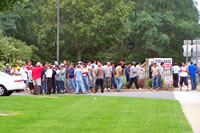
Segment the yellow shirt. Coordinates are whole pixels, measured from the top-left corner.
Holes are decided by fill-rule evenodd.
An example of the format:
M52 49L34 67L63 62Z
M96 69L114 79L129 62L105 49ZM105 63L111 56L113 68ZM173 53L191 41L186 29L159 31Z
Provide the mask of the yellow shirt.
M119 66L117 67L116 68L116 76L118 77L122 75L122 68L123 67Z

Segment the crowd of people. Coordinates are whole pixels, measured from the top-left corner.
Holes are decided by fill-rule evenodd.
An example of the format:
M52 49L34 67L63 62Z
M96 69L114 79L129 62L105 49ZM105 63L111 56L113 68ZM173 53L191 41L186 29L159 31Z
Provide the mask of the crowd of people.
M65 92L72 93L77 93L75 94L84 93L82 94L93 92L95 93L98 92L98 89L101 88L101 93L104 93L104 91L109 91L112 89L116 89L119 93L123 85L123 66L125 62L121 61L116 68L114 63L108 62L103 65L98 61L89 62L85 63L80 61L75 65L64 60L64 63L59 64L55 60L54 64L46 63L43 65L38 61L33 68L31 60L27 65L23 63L21 67L17 64L11 69L8 63L6 65L5 72L12 75L21 76L24 81L29 89L31 94L46 94L67 93ZM138 67L136 67L136 62L132 62L134 63L128 65L125 70L128 84L127 88L131 88L133 81L137 89L139 89L138 82Z
M77 93L75 94L83 93L83 94L92 92L97 93L99 88L101 89L101 93L104 93L104 91L111 91L111 89L116 89L119 93L124 83L123 79L123 75L125 75L127 84L126 88L130 89L133 83L134 83L136 89L140 89L139 83L140 79L139 74L140 71L144 71L144 69L140 63L132 62L132 64L127 64L124 68L124 63L122 60L115 68L115 64L110 62L106 62L103 66L100 61L89 61L86 63L80 61L75 65L64 60L63 63L59 64L55 61L53 65L47 62L43 65L38 61L33 68L31 60L27 65L23 63L21 67L16 63L12 69L9 65L10 64L6 64L5 72L12 75L21 76L25 83L29 89L31 94L44 94L69 93ZM183 83L187 86L189 91L188 80L188 72L191 80L192 90L197 89L197 85L196 74L199 73L200 75L200 69L192 63L188 67L183 61L180 68L175 62L171 69L173 73L173 84L175 88L180 86L180 90L182 90ZM150 64L149 69L149 78L152 79L152 84L151 89L154 90L154 89L158 90L162 87L161 80L163 74L165 70L164 67L164 63L161 62L160 64L154 63Z

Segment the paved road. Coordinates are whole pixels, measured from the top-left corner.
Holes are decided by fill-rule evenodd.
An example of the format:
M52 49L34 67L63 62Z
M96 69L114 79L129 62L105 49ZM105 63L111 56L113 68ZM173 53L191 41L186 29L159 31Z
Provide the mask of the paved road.
M200 125L199 127L200 119L200 92L198 91L188 91L190 92L185 91L179 92L181 91L161 91L155 92L157 91L141 90L133 91L125 90L127 91L117 92L107 92L102 94L100 93L92 94L94 93L86 94L88 95L107 96L117 96L128 97L132 97L151 98L155 98L164 99L177 100L179 101L186 116L188 120L192 126L194 133L200 133ZM28 93L15 93L11 96L26 96L31 95ZM64 95L68 95L70 94L66 94Z

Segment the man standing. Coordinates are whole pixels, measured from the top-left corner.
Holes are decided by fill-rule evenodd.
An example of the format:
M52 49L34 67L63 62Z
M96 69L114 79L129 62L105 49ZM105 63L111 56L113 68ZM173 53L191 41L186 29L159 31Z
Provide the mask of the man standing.
M13 75L18 76L19 75L19 71L17 70L17 66L15 64L13 68L10 72L10 74Z
M121 61L118 66L116 68L116 81L117 87L117 91L120 92L121 87L122 89L123 83L123 75L122 68L123 64Z
M58 95L60 92L60 87L59 80L59 76L60 70L58 69L58 65L55 66L56 76L56 85Z
M53 94L56 94L56 71L52 65L51 69L52 67L52 73L53 71L52 76L52 82Z
M90 89L88 85L88 69L86 64L84 62L83 65L83 69L82 67L83 73L82 77L83 79L84 87L88 93L89 91L90 93Z
M117 88L115 80L115 64L113 62L111 66L112 66L112 75L111 86L111 90L113 85L115 89L116 88Z
M5 72L9 74L10 74L11 68L8 63L6 65Z
M28 76L28 71L25 67L25 64L23 64L20 70L20 74L22 79L23 79L25 84L26 84L26 89L28 84L27 78Z
M189 73L192 87L192 90L196 90L197 88L197 84L196 77L197 67L192 63L194 62L191 62L188 68L189 69Z
M73 89L75 92L75 88L74 75L74 71L75 69L72 63L71 62L68 74L68 77L67 77L69 80L69 93L72 93Z
M28 82L29 86L30 94L33 94L33 86L32 73L32 67L31 65L30 70L28 70Z
M47 80L47 95L50 95L51 94L52 84L52 78L53 72L51 64L49 64L48 68L47 66L47 71L45 73Z
M86 93L85 90L83 83L83 81L82 76L83 72L80 67L80 65L77 65L77 67L74 73L74 77L76 84L76 94L80 94L79 93L80 88L82 92L84 95Z
M62 65L61 63L60 67L59 80L59 84L61 91L61 93L65 93L65 87L66 75L66 71L63 63Z
M187 91L189 91L188 78L188 67L184 64L186 63L182 62L182 65L180 69L180 75L179 73L180 77L180 91L182 91L182 89L183 83L185 83L183 84L187 86Z
M128 65L125 70L125 72L127 84L129 84L130 80L130 72L131 64L128 64Z
M153 61L151 61L151 64L149 66L149 78L152 79L152 69L151 69L153 66Z
M130 69L130 81L128 87L128 89L131 88L133 81L134 83L136 88L139 89L138 82L138 77L137 79L138 74L137 73L136 62L135 61L131 64L133 64L131 68Z
M102 68L101 64L98 64L98 68L96 72L97 80L96 79L95 93L98 92L99 85L101 88L101 93L104 93L103 81L104 77L104 73L105 73L103 68Z
M41 83L40 90L40 94L43 94L43 90L46 95L47 91L47 79L45 73L47 70L47 68L49 64L50 63L46 62L44 68L45 69L41 71Z
M160 73L160 69L158 65L157 67L157 63L154 63L153 67L151 68L152 70L152 89L154 89L155 85L156 82L156 90L158 90L159 86L159 82L158 84Z
M172 67L173 75L173 81L174 83L173 84L175 88L178 88L179 75L180 67L176 64L178 63L174 63L174 66Z
M41 84L41 71L44 70L44 67L41 66L43 65L39 62L37 62L36 67L35 66L32 70L33 83L34 87L34 94L39 94L39 92Z
M161 81L164 70L164 63L162 61L159 67L160 71L160 75L158 77L158 87L161 88L162 86L162 81Z
M110 62L107 62L107 67L105 67L105 76L106 80L105 78L106 86L105 90L107 90L107 88L109 92L111 89L110 90L111 85L112 71L112 67ZM99 68L98 67L98 69L99 69Z

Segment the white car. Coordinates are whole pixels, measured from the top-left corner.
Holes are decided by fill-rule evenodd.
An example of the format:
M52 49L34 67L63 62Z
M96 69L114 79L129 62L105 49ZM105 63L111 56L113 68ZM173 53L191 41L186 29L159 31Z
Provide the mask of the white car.
M25 85L24 80L21 79L21 76L12 76L4 72L0 71L0 96L7 96L11 95L14 91L24 91L25 87L26 89L26 83Z

